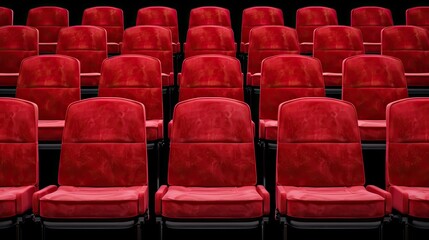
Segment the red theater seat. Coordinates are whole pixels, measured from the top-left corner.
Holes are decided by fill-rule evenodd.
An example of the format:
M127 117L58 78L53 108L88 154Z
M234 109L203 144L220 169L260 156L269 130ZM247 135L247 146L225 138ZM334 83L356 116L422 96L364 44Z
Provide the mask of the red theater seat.
M28 100L37 104L39 111L39 119L38 123L39 129L39 141L61 141L65 116L67 108L72 102L80 100L80 65L78 60L72 57L61 55L44 55L26 58L22 62L16 90L16 97Z
M231 19L229 10L225 8L212 6L203 6L205 7L200 7L191 9L189 17L189 24L188 28L204 25L215 25L227 27L232 28L231 23Z
M14 13L12 9L7 8L3 7L0 7L0 26L4 26L13 25L13 13Z
M429 6L416 6L418 7L414 7L407 9L405 13L406 17L406 25L412 25L421 27L426 29L429 30Z

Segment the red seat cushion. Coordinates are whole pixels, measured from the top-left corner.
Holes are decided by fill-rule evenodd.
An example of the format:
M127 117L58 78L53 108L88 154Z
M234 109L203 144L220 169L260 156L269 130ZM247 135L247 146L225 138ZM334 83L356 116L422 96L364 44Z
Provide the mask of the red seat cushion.
M12 217L17 215L22 214L30 209L31 209L32 200L32 196L35 191L35 186L24 186L22 187L0 187L0 218L5 218Z
M161 119L156 119L152 120L147 120L146 123L146 127L147 141L154 141L159 140L163 138L163 120Z
M259 122L259 138L262 139L274 141L277 141L277 120L264 119L260 119Z
M421 218L429 218L429 187L412 187L396 186L392 186L389 191L392 195L393 204L393 208L397 209L401 213L410 215L411 216Z
M386 140L386 121L384 120L358 120L358 123L360 131L361 138L362 140L375 141L382 141Z
M341 187L299 187L277 186L277 206L280 213L286 215L297 218L318 219L341 219L372 218L379 218L385 216L385 201L383 197L368 191L363 186Z
M63 120L39 120L38 122L38 126L39 134L38 136L39 140L44 141L61 141L62 139L62 134L64 126L65 121Z
M263 216L263 197L257 191L256 186L232 187L212 187L208 188L200 187L192 187L170 186L167 192L162 199L162 215L169 218L208 219L251 218L255 218Z
M120 187L92 187L83 187L61 186L58 190L41 198L40 201L40 216L48 218L63 219L99 219L128 218L135 217L145 212L148 205L148 190L146 186Z

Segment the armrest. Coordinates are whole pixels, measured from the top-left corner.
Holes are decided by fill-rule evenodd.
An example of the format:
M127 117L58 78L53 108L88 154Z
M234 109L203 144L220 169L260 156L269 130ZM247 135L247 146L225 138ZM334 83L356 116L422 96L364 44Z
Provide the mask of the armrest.
M56 191L58 188L58 187L54 185L50 185L34 193L32 199L32 210L35 215L38 215L39 213L39 207L40 199L44 196Z
M390 193L380 188L373 185L368 185L366 188L366 190L372 193L382 196L385 200L385 212L386 214L390 214L392 211L392 197Z
M146 187L145 190L138 193L139 205L139 214L143 215L144 214L147 212L149 212L148 208L149 200L149 187Z
M161 210L162 204L162 199L164 195L165 195L168 190L168 186L166 185L162 185L157 191L155 195L155 214L158 215L162 216L162 208Z
M168 137L170 140L171 136L172 126L173 124L173 120L170 120L168 124Z
M276 207L279 213L282 214L287 214L287 192L285 188L285 186L278 186L277 184L276 189Z
M389 189L389 191L392 196L393 207L401 213L404 214L409 214L409 196L408 192L402 190L400 187L396 186L391 186Z
M265 188L265 187L261 185L257 185L256 188L258 192L261 196L263 199L263 211L264 215L269 215L270 211L270 197L268 192Z
M181 73L178 73L177 76L177 85L180 86L181 78Z

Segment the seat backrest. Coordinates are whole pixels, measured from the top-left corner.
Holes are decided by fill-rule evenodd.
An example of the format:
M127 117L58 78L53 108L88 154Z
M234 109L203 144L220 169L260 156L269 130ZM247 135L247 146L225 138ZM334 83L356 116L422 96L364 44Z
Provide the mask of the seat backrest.
M107 37L106 30L100 27L85 25L81 25L79 26L73 26L61 29L58 37L57 54L61 54L71 56L77 58L81 64L81 73L89 73L94 72L99 74L103 60L107 58Z
M173 71L173 55L172 40L171 31L164 27L152 25L140 25L134 27L128 28L124 31L124 35L122 47L121 54L138 54L151 56L157 58L161 61L161 66L162 72L168 74Z
M98 93L98 97L119 97L131 99L143 103L146 110L146 120L159 119L163 119L162 85L161 72L161 62L157 58L141 55L121 55L106 59L103 63L101 70L101 74Z
M119 187L147 185L147 163L145 109L143 104L132 100L120 98L91 98L72 103L67 111L63 133L58 180L60 185L83 187Z
M204 26L199 26L188 29L186 38L186 42L184 45L184 52L185 58L197 55L206 54L221 54L233 57L237 56L236 55L236 47L234 39L234 34L232 29L227 27L212 25L202 25Z
M69 26L69 11L65 8L50 6L46 6L42 7L38 7L30 9L27 16L27 20L26 25L34 27L39 30L40 39L39 39L41 43L50 42L57 42L60 29Z
M342 99L350 102L355 106L358 115L358 119L369 120L385 120L386 106L391 102L408 97L408 93L406 80L403 65L399 59L388 56L378 55L358 55L347 58L343 62Z
M236 187L250 185L256 185L256 164L253 137L253 128L249 106L243 102L232 99L222 98L196 98L185 101L179 102L174 109L170 143L170 150L168 168L168 184L173 185L193 187Z
M381 54L392 56L398 58L402 61L406 73L425 73L429 72L429 34L427 30L420 27L409 25L397 25L395 26L387 27L382 30L381 35L382 47Z
M171 8L162 6L150 6L152 7L147 7L139 9L137 14L136 25L156 25L166 27L170 29L172 36L172 41L177 44L179 41L178 18L176 9Z
M13 24L13 13L14 13L12 9L7 8L3 7L0 7L0 26L14 25Z
M307 43L313 43L313 33L315 29L321 26L332 25L338 25L338 19L337 14L335 9L327 7L321 6L310 6L306 7L300 8L296 11L296 27L298 38L300 43L306 42Z
M123 34L124 30L124 17L123 10L119 8L107 6L100 6L98 7L94 7L85 9L83 13L82 21L82 25L90 25L97 26L101 27L105 29L107 33L107 42L113 42L118 43L122 41Z
M356 28L348 26L343 26L339 25L335 26L325 26L319 27L314 30L314 35L313 56L317 58L321 61L323 70L325 72L342 73L342 63L345 58L355 55L364 54L363 40L361 31Z
M245 44L249 42L249 33L252 28L257 26L270 25L284 25L283 13L282 9L273 7L265 6L255 6L257 7L252 7L244 9L242 13L241 32L241 44ZM242 46L240 46L240 52L243 52Z
M351 26L360 29L362 32L363 40L364 42L381 43L381 31L384 27L393 25L393 20L392 15L390 9L374 6L366 6L362 7L355 8L351 10Z
M302 187L330 187L353 186L363 186L365 182L360 135L356 111L351 103L331 98L301 98L282 103L279 107L277 150L277 184L282 185Z
M255 27L250 30L249 36L248 59L248 64L247 71L252 74L261 72L261 64L262 60L266 58L274 55L283 54L299 54L300 52L299 44L297 35L296 30L285 26L273 25L267 25L263 26Z
M406 25L413 25L422 27L428 30L429 30L429 6L417 6L419 7L415 7L407 9L405 13L406 15Z
M199 55L187 58L183 62L180 77L179 101L181 101L197 97L223 97L236 99L244 102L243 77L240 61L236 58L223 55L211 54Z
M386 115L387 130L386 163L386 184L388 187L394 185L400 186L421 187L429 187L429 170L427 160L429 156L428 146L429 138L429 125L427 119L429 115L429 98L409 98L407 99L399 100L392 103L387 106Z
M72 57L61 55L41 55L27 58L22 61L17 84L16 93L16 97L28 100L37 104L39 109L39 118L42 120L64 120L68 105L75 101L80 100L80 65L78 60Z
M18 73L20 67L21 61L25 58L39 54L38 47L38 41L39 37L38 31L36 28L24 26L4 26L0 28L0 36L2 36L0 39L0 73Z
M191 9L189 17L189 24L188 28L204 25L217 25L231 28L232 27L231 22L230 12L228 9L220 7L212 6L203 6L205 7L200 7Z
M307 56L285 54L283 55L278 55L266 58L262 62L260 94L259 117L261 119L270 119L277 120L278 114L278 108L281 103L289 100L301 97L325 97L325 89L322 68L320 61L315 58Z
M0 100L0 153L0 187L10 187L34 185L38 186L38 129L37 125L38 117L38 112L37 105L28 101L15 98L6 98L2 97Z

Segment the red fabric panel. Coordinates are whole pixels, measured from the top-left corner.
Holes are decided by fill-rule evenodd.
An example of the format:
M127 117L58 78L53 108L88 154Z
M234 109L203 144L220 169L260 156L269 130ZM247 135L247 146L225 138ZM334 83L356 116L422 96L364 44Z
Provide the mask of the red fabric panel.
M82 25L90 25L102 27L107 30L107 42L114 42L118 43L122 41L123 34L124 28L124 17L122 9L117 8L113 7L95 7L89 8L84 10L82 20Z
M202 25L217 25L232 28L231 24L231 20L230 13L228 9L219 7L206 6L204 7L200 7L191 9L189 17L189 26L188 28L194 27Z
M1 168L0 175L0 187L12 187L34 185L38 185L38 162L37 125L38 115L37 106L33 103L15 98L0 98L0 164Z
M204 26L199 26L188 29L186 39L186 45L184 45L184 50L185 58L197 55L206 54L220 54L227 55L232 57L236 57L236 47L234 39L234 34L232 29L221 26L206 25Z
M241 32L241 41L244 45L249 42L249 33L252 28L256 26L269 25L284 25L283 13L282 9L273 7L260 6L257 6L244 9L242 13ZM240 45L240 52L248 52L244 50Z
M62 139L62 134L64 126L64 120L40 120L38 121L39 141L61 141Z
M282 194L277 199L284 200L286 204L277 202L277 204L283 204L283 207L279 208L281 214L287 215L291 217L314 219L355 219L360 218L364 219L373 218L379 218L385 216L385 199L380 195L369 192L362 186L338 187L321 188L311 187L301 187L277 186L277 192Z
M58 190L45 196L40 199L40 216L53 219L118 219L135 217L146 212L148 205L148 190L146 186L117 187L101 188L78 187L66 186L60 186Z
M14 25L13 24L13 10L8 8L2 7L0 7L0 26Z
M167 192L162 199L162 216L170 218L193 219L237 219L256 218L264 215L263 197L258 192L255 186L235 187L218 187L207 188L170 186Z
M181 86L179 90L179 101L182 101L187 100L192 98L203 97L219 97L235 99L240 101L244 101L244 91L242 87L240 88L235 88L213 87L195 87L189 88L182 86Z
M407 214L410 216L420 218L425 218L425 219L429 218L429 188L425 187L414 187L396 186L392 186L389 190L392 195L393 203L393 207L401 213L403 214Z
M386 121L384 120L358 120L358 122L360 130L361 139L365 141L385 141L386 139Z
M320 62L318 59L310 57L297 55L280 55L267 58L262 63L260 99L259 117L262 119L268 119L277 120L278 106L285 101L300 97L324 97L325 95L324 82L322 74L322 67Z
M59 188L55 185L50 185L34 193L32 197L32 211L35 215L39 215L40 211L39 210L40 202L40 198L57 190Z
M36 189L35 186L25 186L21 187L0 187L0 218L6 218L11 217L22 214L31 209L32 203L32 196Z
M405 14L406 16L406 24L408 25L412 25L419 26L424 28L429 29L429 21L427 17L429 13L429 7L425 6L417 6L419 7L415 7L407 9Z
M98 96L103 97L121 97L139 101L145 105L146 115L147 120L158 119L163 119L162 85L161 74L161 62L157 59L152 57L139 55L122 55L120 56L113 57L103 62L100 79Z

